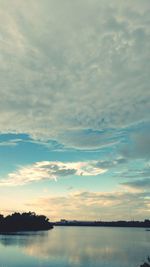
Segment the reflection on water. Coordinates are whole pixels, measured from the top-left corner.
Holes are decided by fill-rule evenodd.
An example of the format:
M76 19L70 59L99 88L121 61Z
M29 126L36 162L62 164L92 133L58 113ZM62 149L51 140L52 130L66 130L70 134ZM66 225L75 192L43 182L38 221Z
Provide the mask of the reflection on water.
M150 253L149 249L150 241L150 232L146 232L144 229L118 228L103 228L81 227L55 227L54 229L46 232L38 232L22 233L15 235L0 235L0 267L56 267L111 267L138 267L146 258Z

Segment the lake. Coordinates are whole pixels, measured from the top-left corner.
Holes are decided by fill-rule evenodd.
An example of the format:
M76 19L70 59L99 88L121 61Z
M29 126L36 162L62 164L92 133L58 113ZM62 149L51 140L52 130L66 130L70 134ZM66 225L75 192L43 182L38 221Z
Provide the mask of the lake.
M144 261L150 253L150 232L144 229L134 228L91 227L56 227L53 229L48 231L38 232L32 232L20 233L12 235L0 235L0 267L139 267Z

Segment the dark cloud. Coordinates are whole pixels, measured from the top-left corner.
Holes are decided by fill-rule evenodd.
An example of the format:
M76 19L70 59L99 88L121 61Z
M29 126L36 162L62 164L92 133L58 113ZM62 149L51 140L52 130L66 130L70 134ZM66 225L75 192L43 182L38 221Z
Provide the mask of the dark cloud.
M128 160L125 158L118 158L114 159L106 160L101 160L96 163L97 166L103 168L109 169L117 167L116 168L120 167L119 166L119 165L123 165L128 163Z
M64 176L75 175L76 174L76 170L74 169L60 169L62 170L58 170L56 173L56 175L60 176Z
M143 168L139 169L129 169L131 168L127 169L129 170L123 171L119 174L122 178L130 178L128 179L132 178L130 179L135 178L149 178L150 176L150 167L147 167L143 166Z
M145 190L150 192L150 177L148 178L135 180L133 181L121 183L121 184L130 188L136 189L140 189Z

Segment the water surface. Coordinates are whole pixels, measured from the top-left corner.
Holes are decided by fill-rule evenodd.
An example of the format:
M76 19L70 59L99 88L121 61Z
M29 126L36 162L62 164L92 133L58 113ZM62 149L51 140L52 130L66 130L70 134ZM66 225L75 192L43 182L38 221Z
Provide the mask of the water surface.
M144 261L150 253L150 233L144 229L134 228L90 227L56 227L50 231L40 232L30 232L11 235L0 235L0 267L139 267Z

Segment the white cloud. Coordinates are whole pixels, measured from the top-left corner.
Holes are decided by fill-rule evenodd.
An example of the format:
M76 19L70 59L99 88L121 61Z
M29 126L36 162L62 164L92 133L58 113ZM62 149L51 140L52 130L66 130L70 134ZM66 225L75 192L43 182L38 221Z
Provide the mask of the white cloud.
M74 143L69 138L61 139L69 130L75 134L85 129L97 130L121 127L149 119L149 60L150 43L149 38L149 1L124 1L114 0L110 1L84 0L77 1L69 0L57 1L49 0L38 1L30 0L14 0L11 6L9 0L1 1L0 2L0 37L1 41L0 46L1 53L0 58L0 132L7 132L28 133L34 138L54 139L67 145L68 141L72 146L81 147L81 141ZM87 146L96 147L96 143Z
M21 167L15 172L9 173L7 178L0 180L0 186L10 186L23 185L27 183L36 182L41 180L45 180L47 179L56 181L58 178L65 177L70 175L85 176L94 176L99 175L107 171L107 169L103 169L98 166L97 167L96 161L86 162L58 162L60 161L53 162L47 161L43 161L41 162L37 162L31 165L23 167Z

